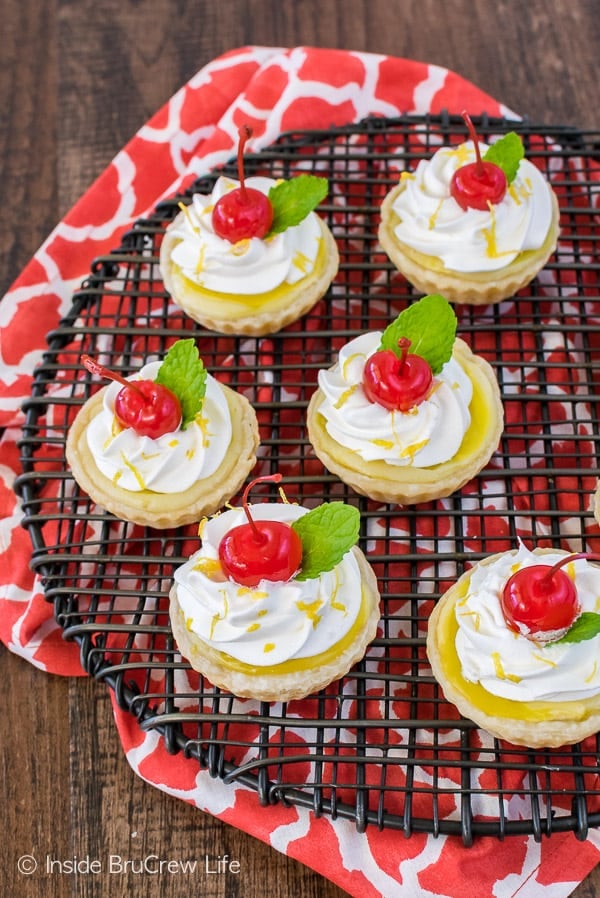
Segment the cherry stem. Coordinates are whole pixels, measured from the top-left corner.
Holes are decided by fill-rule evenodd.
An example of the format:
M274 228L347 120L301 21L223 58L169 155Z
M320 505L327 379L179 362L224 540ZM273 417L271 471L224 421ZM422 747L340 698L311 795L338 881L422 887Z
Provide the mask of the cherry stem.
M466 125L473 143L476 156L476 163L477 173L479 177L482 177L484 173L483 163L480 152L478 137L471 119L467 111L463 109L461 115Z
M116 382L127 388L130 388L143 395L139 389L133 382L129 381L119 374L108 369L86 354L82 354L81 361L88 371L93 374Z
M398 370L398 373L402 374L404 369L409 348L411 345L411 340L403 335L398 341L398 345L401 351L400 362Z
M242 503L245 514L252 529L255 540L259 543L263 543L266 537L260 531L250 513L248 502L248 495L250 491L257 483L264 482L280 482L282 478L282 473L276 473L271 475L263 475L252 480L245 488L242 498Z
M251 127L247 125L243 125L238 130L238 132L240 139L238 146L237 161L238 171L238 175L240 183L240 190L243 203L247 203L247 193L245 185L244 160L244 149L247 141L253 133Z
M541 582L551 581L556 571L570 562L582 558L584 558L590 561L596 561L600 562L600 555L592 553L574 553L564 557L550 567L547 573L541 578Z

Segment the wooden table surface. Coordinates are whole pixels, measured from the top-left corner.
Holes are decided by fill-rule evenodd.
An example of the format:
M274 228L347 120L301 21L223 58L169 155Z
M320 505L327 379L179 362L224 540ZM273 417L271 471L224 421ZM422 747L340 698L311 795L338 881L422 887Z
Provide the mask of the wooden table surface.
M278 46L314 45L386 53L438 64L453 69L534 122L572 125L600 131L597 60L600 50L599 0L304 0L177 0L102 0L45 0L3 0L0 78L0 148L2 208L0 219L0 297L52 228L139 127L196 71L223 51L247 44ZM120 748L106 688L86 678L68 679L46 675L0 646L2 789L5 831L0 843L0 884L7 879L2 893L20 898L115 895L150 898L189 895L276 898L339 898L347 893L260 842L147 785L132 772ZM191 879L180 876L125 875L111 884L109 875L19 875L15 861L22 853L63 858L159 855L162 859L227 855L240 861L240 874ZM579 898L600 897L600 873L598 869L572 893Z

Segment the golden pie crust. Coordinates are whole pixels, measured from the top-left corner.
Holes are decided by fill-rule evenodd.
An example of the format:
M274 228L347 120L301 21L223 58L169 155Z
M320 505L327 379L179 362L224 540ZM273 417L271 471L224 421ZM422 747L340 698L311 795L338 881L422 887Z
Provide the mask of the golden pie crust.
M525 703L506 699L498 699L478 684L467 683L459 673L460 667L452 634L456 631L455 604L465 596L473 572L480 566L484 567L501 557L501 552L479 562L462 576L438 601L428 621L427 652L433 675L441 687L447 701L455 705L461 714L495 737L530 748L558 747L576 743L600 731L600 694L592 698L563 702L550 701ZM555 549L535 549L534 554L557 553ZM493 714L494 705L499 710Z
M537 250L525 251L504 268L491 272L456 272L446 269L439 258L421 253L398 241L393 230L400 220L392 208L396 198L406 186L401 182L386 195L381 206L381 220L378 232L380 244L395 266L413 286L424 293L441 293L450 302L477 305L492 304L513 296L518 290L530 283L546 263L556 248L559 232L559 209L557 197L552 190L552 217L545 243Z
M346 674L355 663L362 659L369 644L375 636L380 615L380 596L374 572L361 550L354 546L352 550L355 555L361 572L362 587L361 624L351 643L342 645L339 651L334 651L323 661L321 655L315 664L299 670L286 669L290 662L264 669L242 664L208 645L186 627L184 615L177 598L177 583L173 585L170 594L170 615L172 631L181 654L193 668L202 674L214 685L222 688L237 696L267 701L286 701L303 698L320 690Z
M472 450L463 455L440 464L424 468L390 465L383 461L364 461L359 454L340 445L327 432L324 418L318 411L325 397L320 388L312 395L307 412L308 436L317 456L328 470L354 489L358 493L380 502L410 505L450 496L482 470L497 448L504 424L504 413L499 388L493 369L486 360L474 354L462 339L456 338L453 355L482 395L488 420L484 422L473 420L465 438L473 442Z
M191 318L208 329L219 333L258 336L274 333L306 314L325 294L339 269L339 255L336 242L329 228L322 219L318 218L321 231L321 246L313 272L294 285L287 285L269 293L250 296L223 294L201 289L186 278L172 261L171 254L180 239L172 233L181 223L184 214L182 211L167 228L160 249L160 270L166 288L173 300Z
M198 481L190 488L178 493L160 493L148 490L134 492L118 487L98 469L88 445L86 431L91 420L101 412L105 387L93 396L82 406L69 430L66 446L66 457L76 482L99 506L123 520L160 529L181 526L198 521L202 517L218 510L236 494L256 462L256 451L259 444L258 424L254 410L246 398L225 385L219 384L225 396L231 415L233 431L230 445L219 468L207 478Z

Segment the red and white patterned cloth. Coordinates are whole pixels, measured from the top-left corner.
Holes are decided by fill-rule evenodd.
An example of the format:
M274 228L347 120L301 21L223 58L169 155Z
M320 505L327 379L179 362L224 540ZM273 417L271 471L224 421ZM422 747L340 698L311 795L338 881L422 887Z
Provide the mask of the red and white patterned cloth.
M45 336L69 308L73 292L87 274L92 259L113 249L134 220L151 212L159 200L180 191L198 176L227 161L235 153L238 126L244 121L254 128L253 151L272 143L282 131L344 125L372 115L391 117L405 113L468 111L510 116L510 111L461 77L438 66L379 55L301 47L291 49L248 47L231 51L203 68L140 130L46 240L0 304L0 427L5 428L1 441L0 484L0 638L8 648L45 671L67 675L82 675L77 646L64 642L38 579L30 571L31 546L28 534L20 527L21 511L12 486L19 469L18 441L23 417L20 404L29 396L33 371L45 347ZM360 835L351 821L316 818L304 807L261 807L253 790L215 780L182 755L169 756L159 734L141 732L134 717L114 706L118 732L131 767L148 782L261 839L274 848L306 863L350 893L362 898L477 895L481 898L561 898L568 895L599 861L600 837L595 831L582 843L571 834L557 833L539 844L529 835L501 840L483 837L467 850L459 839L415 834L409 840L394 831L371 828Z

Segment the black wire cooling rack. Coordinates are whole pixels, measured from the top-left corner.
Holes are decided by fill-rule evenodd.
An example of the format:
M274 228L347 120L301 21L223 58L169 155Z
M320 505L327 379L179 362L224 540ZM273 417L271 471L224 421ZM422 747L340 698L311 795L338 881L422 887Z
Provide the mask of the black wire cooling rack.
M223 337L201 329L170 303L158 271L158 251L163 229L192 191L160 204L152 215L135 223L114 252L95 260L65 319L47 337L48 349L36 373L21 442L22 472L17 484L33 546L33 563L66 637L78 642L84 669L113 688L119 705L135 715L142 729L160 731L170 752L182 752L216 777L250 786L263 804L284 802L305 806L320 814L353 819L360 832L369 826L415 832L458 834L469 845L475 836L574 831L580 839L600 821L600 743L597 737L561 750L528 751L493 739L456 714L432 679L423 648L428 614L434 601L470 564L489 554L514 547L519 536L530 546L554 545L578 551L600 543L590 506L599 470L600 249L598 243L600 134L481 117L474 120L482 139L514 130L522 135L528 157L550 177L562 204L560 247L537 279L516 298L492 307L456 307L460 335L495 367L505 404L506 427L497 453L482 474L450 498L411 508L377 504L357 496L320 466L307 440L303 417L320 368L331 364L339 347L358 332L385 326L415 295L381 252L376 239L380 200L400 175L442 144L465 140L462 119L444 116L370 120L345 128L283 135L272 147L246 158L247 172L287 177L304 169L328 176L331 194L320 209L338 241L342 266L333 288L308 316L280 333L263 339ZM168 625L168 596L173 570L199 546L195 527L157 532L119 521L98 509L74 483L64 459L65 435L80 404L99 386L79 364L82 351L125 374L164 352L176 338L194 335L207 369L247 395L257 411L261 427L260 472L282 471L289 500L312 504L335 497L357 505L362 513L361 543L378 575L382 596L381 628L362 663L315 697L285 705L239 701L195 674L179 654ZM191 188L209 192L218 172L199 179ZM237 176L233 162L222 171Z

